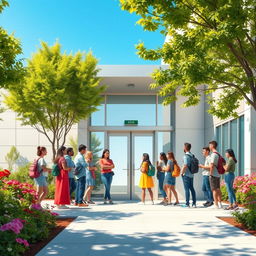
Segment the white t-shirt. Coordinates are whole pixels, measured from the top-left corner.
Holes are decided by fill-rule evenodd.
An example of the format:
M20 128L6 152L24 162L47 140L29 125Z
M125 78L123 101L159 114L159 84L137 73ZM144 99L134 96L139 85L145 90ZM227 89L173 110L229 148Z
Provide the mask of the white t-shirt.
M214 166L213 176L212 174L212 176L216 177L220 177L220 174L218 173L218 169L217 169L219 158L218 154L217 154L213 152L211 155L211 165L213 162Z
M211 157L209 154L205 159L204 167L205 166L210 166L211 161ZM210 170L208 169L204 169L202 173L203 176L209 176L210 174Z
M42 166L46 166L47 164L44 158L40 158L38 161L38 169L40 173L41 171L41 175L46 176L44 177L48 177L48 172L43 172L42 167Z

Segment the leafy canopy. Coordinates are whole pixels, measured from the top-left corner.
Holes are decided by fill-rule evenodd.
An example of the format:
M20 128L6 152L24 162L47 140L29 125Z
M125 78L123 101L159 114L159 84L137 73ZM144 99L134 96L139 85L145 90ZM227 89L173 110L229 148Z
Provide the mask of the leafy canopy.
M176 100L178 95L186 96L185 107L198 104L202 93L207 95L210 113L223 119L235 115L240 101L244 99L256 110L256 0L174 0L120 0L122 9L141 16L138 22L145 30L154 31L160 29L168 37L163 46L157 49L147 49L143 43L139 43L136 47L140 57L149 60L162 59L170 68L156 70L152 75L156 82L150 87L158 90L160 95L165 97L164 105Z
M23 73L23 68L22 61L17 59L18 55L22 53L22 51L19 40L16 39L13 35L9 35L5 29L1 26L0 27L0 88L6 88L17 82L21 77ZM4 8L9 6L7 1L5 0L0 0L0 14L3 12Z
M87 118L92 112L96 111L102 100L101 94L106 88L99 85L100 79L97 75L99 70L97 68L97 60L90 51L86 54L79 52L73 55L65 53L61 53L61 45L57 43L51 47L44 42L41 42L42 47L32 57L29 61L24 79L18 84L10 89L8 94L5 98L6 104L13 110L18 113L19 119L22 120L23 125L30 125L45 135L52 144L53 156L56 154L56 149L65 143L66 137L72 126L81 120Z

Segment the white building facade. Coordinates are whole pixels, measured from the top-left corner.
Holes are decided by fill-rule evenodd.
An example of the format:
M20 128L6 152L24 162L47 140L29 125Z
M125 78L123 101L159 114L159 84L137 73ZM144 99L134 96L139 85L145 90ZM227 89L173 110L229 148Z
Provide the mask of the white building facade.
M192 143L192 152L199 158L200 162L204 161L201 152L202 148L208 145L209 141L215 139L219 144L219 151L223 154L227 148L233 148L238 158L237 175L249 174L256 170L256 112L249 106L242 104L239 110L239 119L220 121L207 114L207 106L203 95L200 104L194 107L186 108L181 107L183 101L182 97L169 106L163 106L161 97L157 96L156 91L149 89L149 85L153 82L150 75L154 70L160 67L156 65L109 65L99 66L103 84L109 86L102 97L102 104L97 111L88 120L84 120L74 126L68 136L78 140L78 144L82 143L87 145L89 149L95 152L96 157L100 157L104 148L109 148L111 152L111 157L116 165L112 188L113 198L122 199L137 199L141 193L138 186L140 174L139 169L143 153L148 153L155 164L161 152L173 151L179 164L182 165L184 142ZM31 127L20 126L16 113L8 110L0 115L1 119L0 124L0 167L6 167L5 156L14 145L22 156L18 164L33 160L36 155L36 149L37 145L46 146L51 153L50 145L46 138ZM203 194L201 190L202 182L201 172L195 175L194 182L198 198L202 198ZM184 196L182 181L180 176L177 180L177 188L180 198ZM158 196L157 180L155 178L155 196ZM96 193L101 196L103 190L100 185ZM46 158L50 164L51 155L49 154Z

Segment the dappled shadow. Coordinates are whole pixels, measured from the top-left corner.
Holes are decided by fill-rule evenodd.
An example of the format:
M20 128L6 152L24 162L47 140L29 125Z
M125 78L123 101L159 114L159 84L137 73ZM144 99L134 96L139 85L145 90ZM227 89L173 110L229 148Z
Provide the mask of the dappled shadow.
M175 233L167 232L154 232L144 233L136 232L132 234L117 234L102 230L100 231L92 229L87 230L65 230L65 241L62 240L61 236L55 238L54 243L50 244L48 247L43 249L38 255L74 255L78 254L82 256L92 255L93 256L128 256L145 255L149 256L180 255L206 255L210 256L223 255L239 255L248 256L255 255L255 251L253 249L247 248L242 244L238 248L233 248L233 244L227 244L219 245L214 243L205 248L200 248L201 245L205 246L204 240L202 240L200 245L194 246L181 240Z

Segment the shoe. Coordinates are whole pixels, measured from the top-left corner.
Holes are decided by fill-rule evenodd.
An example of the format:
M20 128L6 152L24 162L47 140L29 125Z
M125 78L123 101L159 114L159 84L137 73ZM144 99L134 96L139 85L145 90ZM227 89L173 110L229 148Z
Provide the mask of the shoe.
M185 204L186 205L180 205L184 208L190 208L190 206Z
M163 200L158 204L163 205L168 201L164 199L165 200Z
M197 208L196 204L192 204L192 208Z
M207 207L207 205L211 202L208 201L204 203L203 206L206 207Z
M219 209L219 206L214 204L211 206L207 208L214 209Z
M221 209L223 208L222 203L220 201L218 204L218 208Z
M86 202L88 203L86 204L94 204L96 203L91 200L90 200Z
M83 203L78 204L79 207L88 207L90 205Z
M207 202L209 203L205 205L205 207L209 207L213 205L215 203L211 202Z
M139 205L145 205L145 202L142 201L137 204Z
M151 201L151 204L154 205L154 201Z
M111 200L109 200L109 204L113 205L115 203Z
M228 206L223 209L225 210L231 210L235 209L231 206Z
M107 204L107 200L104 200L104 204Z
M172 203L165 202L164 206L168 206L173 204Z
M172 205L176 206L179 205L179 202L176 202Z
M59 205L58 204L57 209L70 209L65 205Z

